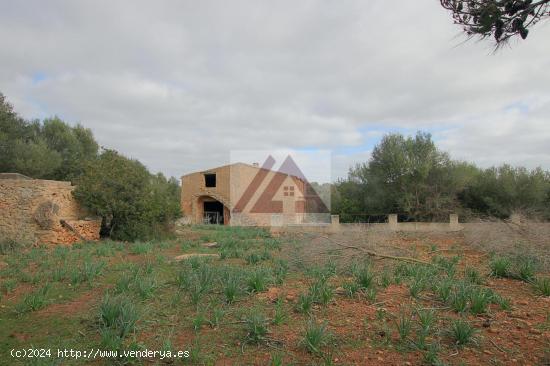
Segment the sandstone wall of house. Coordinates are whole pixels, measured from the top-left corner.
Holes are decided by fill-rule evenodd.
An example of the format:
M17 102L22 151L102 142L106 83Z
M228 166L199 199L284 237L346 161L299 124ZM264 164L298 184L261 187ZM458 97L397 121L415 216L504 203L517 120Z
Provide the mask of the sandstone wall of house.
M86 214L80 207L73 197L71 192L76 188L67 182L27 179L0 179L0 240L14 240L27 243L66 244L82 240L99 240L100 221L96 219L85 219Z

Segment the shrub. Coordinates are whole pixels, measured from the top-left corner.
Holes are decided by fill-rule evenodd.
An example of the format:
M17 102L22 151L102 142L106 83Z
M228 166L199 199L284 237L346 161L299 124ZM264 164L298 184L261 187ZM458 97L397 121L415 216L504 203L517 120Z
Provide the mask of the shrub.
M452 337L457 345L462 346L468 344L474 340L475 330L471 325L471 324L466 321L461 319L457 319L452 322L450 332Z
M103 231L111 233L112 238L131 241L138 239L146 239L164 234L167 222L180 215L179 198L180 190L176 179L167 179L161 174L152 175L139 161L129 159L112 150L104 150L98 158L84 164L83 171L75 181L77 187L74 192L75 198L93 214L102 217Z
M305 331L304 336L301 343L310 353L317 354L321 354L322 347L327 346L331 339L331 335L328 331L326 322L318 324L314 319L310 319L307 324Z

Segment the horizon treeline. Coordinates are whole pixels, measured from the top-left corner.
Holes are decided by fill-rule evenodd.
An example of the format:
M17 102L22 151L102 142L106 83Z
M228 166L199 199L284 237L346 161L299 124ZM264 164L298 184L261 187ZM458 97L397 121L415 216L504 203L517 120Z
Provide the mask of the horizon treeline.
M37 179L45 179L69 181L78 187L74 191L75 198L94 215L102 218L102 235L121 240L144 240L164 235L172 220L180 216L180 192L178 180L172 177L167 179L162 173L153 174L138 160L128 158L114 150L100 148L91 131L81 125L71 126L57 117L42 120L25 120L15 112L2 93L0 94L0 172L18 173Z
M464 219L483 218L495 218L504 219L515 213L537 220L548 220L550 216L550 172L541 168L529 169L522 167L513 167L507 164L497 167L482 169L471 163L451 159L448 153L439 150L433 141L430 134L420 131L414 136L408 137L395 133L385 135L373 150L371 159L367 162L357 164L349 170L347 178L337 181L332 187L331 195L332 212L339 215L342 222L362 222L383 220L387 214L394 213L400 214L402 220L427 221L447 221L449 213L457 213Z
M447 220L450 213L458 213L462 218L491 217L503 219L516 212L532 219L550 220L550 172L540 168L530 169L505 165L483 169L473 164L452 159L449 154L438 149L429 133L419 131L415 136L408 137L395 133L385 135L375 147L369 161L358 163L350 169L347 177L319 190L330 190L332 213L340 215L341 222L363 222L383 220L388 213L398 213L403 220L432 221ZM171 221L180 216L180 188L177 178L167 178L161 173L153 174L139 161L128 158L114 150L100 148L91 131L81 125L71 126L57 117L31 121L21 118L0 92L0 172L20 173L38 179L67 180L76 185L75 198L92 213L102 218L102 235L123 240L143 240L164 234Z

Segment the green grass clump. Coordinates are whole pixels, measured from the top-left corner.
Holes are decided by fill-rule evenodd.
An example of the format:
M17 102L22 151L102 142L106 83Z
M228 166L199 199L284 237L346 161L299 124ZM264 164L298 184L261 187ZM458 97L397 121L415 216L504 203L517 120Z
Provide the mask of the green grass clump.
M224 309L220 308L216 308L212 311L212 315L211 318L209 322L211 326L211 327L215 328L219 326L220 325L222 320L225 315L225 313Z
M286 320L288 315L284 306L282 299L278 299L275 305L274 314L272 321L273 325L279 325L283 324Z
M361 286L356 282L347 282L342 285L342 286L345 291L346 296L350 297L351 298L355 296L361 288Z
M454 280L447 277L443 277L443 278L435 282L433 289L434 292L437 296L439 300L445 303L446 303L450 300L452 293L454 282Z
M87 260L83 262L81 267L73 269L69 276L72 284L75 285L85 282L92 283L94 279L100 276L105 266L105 262L101 261L93 261Z
M18 314L22 314L38 310L44 308L48 303L47 298L47 294L50 290L50 286L51 285L47 284L35 291L26 295L20 303L16 304L15 310Z
M315 302L323 305L327 305L332 299L334 294L333 288L324 280L318 280L312 284L309 288L309 295L313 300Z
M157 285L155 278L151 276L141 277L135 280L135 287L137 292L141 299L145 300L151 298L154 294L158 286Z
M193 328L195 331L199 331L202 327L202 326L206 324L207 320L204 314L205 313L199 312L193 317L192 322Z
M248 273L247 279L246 284L247 282L247 288L249 292L261 292L266 290L271 280L271 272L266 268L260 267L254 269Z
M316 354L321 354L322 348L328 345L332 337L330 333L327 328L327 323L317 323L314 319L310 319L307 324L301 344L311 353Z
M487 309L487 306L491 303L493 296L491 291L483 288L478 287L474 287L469 293L470 301L470 312L475 315L485 313Z
M1 240L0 243L0 255L6 255L10 253L18 250L24 247L24 245L14 240Z
M5 293L8 294L14 291L17 286L17 280L15 279L5 279L7 280L3 281L0 287L0 291Z
M464 320L460 319L456 319L451 323L451 327L450 332L451 336L457 345L462 346L466 345L474 341L474 337L476 332L475 328L468 322Z
M386 288L391 285L392 281L392 276L390 271L385 268L384 269L381 274L380 279L380 285L384 288Z
M255 252L251 252L253 253L249 253L245 258L247 264L256 264L263 260L262 259L261 255Z
M282 284L287 275L289 270L289 266L287 261L282 259L276 259L274 269L275 283L280 284Z
M464 278L470 283L476 285L482 285L484 281L480 273L475 268L471 267L466 267L464 273Z
M364 263L361 265L359 265L354 268L353 273L356 282L360 285L362 289L367 289L374 285L375 279L375 275L369 263Z
M138 311L134 304L128 297L121 295L114 297L108 294L103 299L99 309L99 323L100 329L107 330L111 330L118 338L123 339L135 329L135 325L139 317Z
M512 264L510 260L508 258L504 257L494 257L490 262L491 275L495 277L499 277L503 278L506 277L510 277L511 273L511 268Z
M468 306L468 302L470 299L470 294L471 288L469 284L461 282L456 285L453 289L453 291L449 299L451 308L456 312L461 313L465 312Z
M426 288L426 284L425 279L421 278L413 278L413 279L409 285L409 292L412 298L418 298L421 292Z
M517 273L517 278L523 281L528 282L532 281L535 277L535 273L537 269L538 265L536 258L529 256L520 256L516 258L515 268Z
M435 256L432 261L439 267L450 277L454 277L454 276L456 272L456 266L460 260L460 256L456 256L449 258L439 256Z
M403 312L402 312L396 322L396 325L400 339L402 342L406 340L410 334L412 329L412 321L410 315Z
M311 312L314 302L314 300L312 296L308 293L303 293L299 295L298 300L296 306L296 311L303 314L308 314Z
M550 278L548 277L537 277L532 281L533 287L537 293L543 296L550 296Z
M122 293L129 291L133 280L134 280L134 276L130 274L126 273L125 273L120 276L115 284L114 291L119 294Z
M225 299L225 301L229 304L233 303L236 299L242 292L242 277L240 273L234 272L229 272L226 278L222 281L223 291L222 289Z
M426 342L428 338L432 332L436 319L436 314L434 310L428 309L420 309L416 311L418 322L418 329L416 333L416 339L414 343L419 350L425 350L429 348Z
M136 242L132 244L130 252L133 254L137 255L146 254L152 251L153 247L151 243L147 242Z
M259 344L265 340L268 333L268 320L258 309L254 309L244 318L246 332L245 341L247 343Z

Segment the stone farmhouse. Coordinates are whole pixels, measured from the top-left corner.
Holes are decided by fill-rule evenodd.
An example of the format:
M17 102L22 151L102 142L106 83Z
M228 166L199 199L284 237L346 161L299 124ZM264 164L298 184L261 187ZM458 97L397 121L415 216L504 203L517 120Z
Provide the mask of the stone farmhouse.
M185 222L194 224L201 223L208 224L269 226L286 224L303 223L313 214L328 214L329 210L303 176L268 169L255 164L235 163L185 175L181 177L181 206Z

